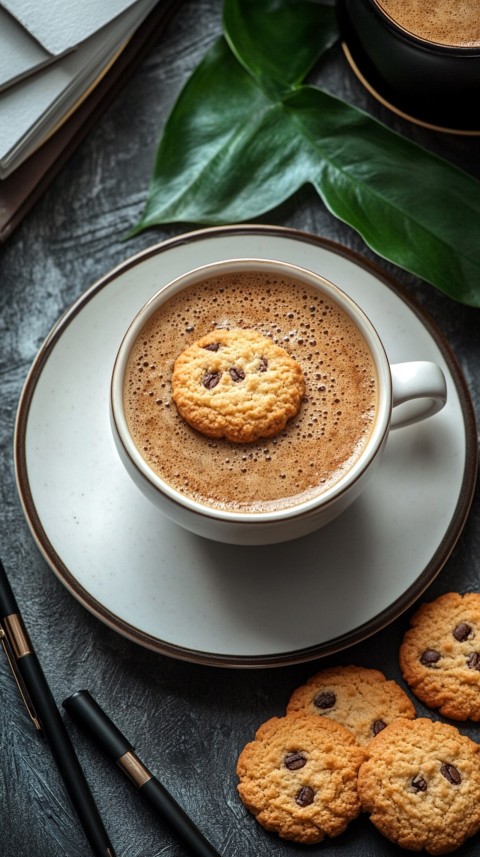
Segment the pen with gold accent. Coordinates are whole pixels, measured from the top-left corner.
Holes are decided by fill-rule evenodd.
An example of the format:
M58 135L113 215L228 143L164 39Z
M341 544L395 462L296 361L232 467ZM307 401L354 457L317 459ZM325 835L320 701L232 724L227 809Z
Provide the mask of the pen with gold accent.
M136 754L133 747L103 710L88 690L79 690L63 701L63 706L68 712L127 777L156 812L171 828L196 857L220 857L217 852L182 808L168 791L146 767Z
M0 638L19 689L34 725L43 733L92 850L96 857L115 857L114 851L104 827L89 787L50 689L27 632L3 565L0 560Z

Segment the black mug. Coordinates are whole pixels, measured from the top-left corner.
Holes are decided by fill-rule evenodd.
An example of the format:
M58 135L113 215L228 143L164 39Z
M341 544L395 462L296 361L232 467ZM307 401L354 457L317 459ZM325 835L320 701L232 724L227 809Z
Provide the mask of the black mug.
M388 14L380 0L337 0L337 12L346 55L355 72L372 94L393 110L413 120L441 130L464 132L480 132L480 119L478 112L480 89L480 43L475 45L448 43L436 39L435 28L426 20L425 27L413 31L414 19L410 29L404 21L396 20Z

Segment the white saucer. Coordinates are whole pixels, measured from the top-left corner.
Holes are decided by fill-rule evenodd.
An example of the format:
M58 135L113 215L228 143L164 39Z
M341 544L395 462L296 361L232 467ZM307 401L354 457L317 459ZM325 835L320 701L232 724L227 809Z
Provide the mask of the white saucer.
M397 285L369 263L345 249L312 235L275 227L243 226L201 230L169 240L128 260L91 287L60 320L43 345L27 379L18 410L15 447L17 483L24 510L37 544L55 573L75 597L102 621L132 640L166 655L215 665L260 667L306 661L354 644L392 621L422 593L446 562L462 530L473 497L477 454L475 421L468 391L457 363L438 331ZM310 267L338 284L362 304L383 338L391 362L421 358L438 362L447 376L448 402L443 412L421 424L391 433L380 469L364 494L342 517L315 534L293 542L259 548L222 545L191 535L167 521L136 489L118 459L110 431L108 405L110 375L117 347L135 311L164 283L195 266L223 258L246 256L277 258Z

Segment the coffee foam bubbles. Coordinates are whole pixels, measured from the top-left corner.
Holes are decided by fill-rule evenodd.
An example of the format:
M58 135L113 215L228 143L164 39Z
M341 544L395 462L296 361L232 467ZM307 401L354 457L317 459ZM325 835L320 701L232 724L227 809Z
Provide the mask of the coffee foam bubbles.
M286 508L320 494L337 481L357 460L371 433L377 399L377 383L373 359L363 338L346 314L312 287L307 287L294 280L265 275L243 273L239 275L224 275L189 289L172 298L158 310L138 337L127 367L124 398L127 421L137 446L149 465L178 491L220 509L256 512ZM306 396L299 413L278 436L250 444L236 444L203 436L190 427L179 415L171 397L171 377L176 357L189 345L208 331L220 327L253 328L285 348L302 366L306 383Z
M411 34L421 39L447 46L470 47L480 47L480 0L375 0L378 6L397 24Z

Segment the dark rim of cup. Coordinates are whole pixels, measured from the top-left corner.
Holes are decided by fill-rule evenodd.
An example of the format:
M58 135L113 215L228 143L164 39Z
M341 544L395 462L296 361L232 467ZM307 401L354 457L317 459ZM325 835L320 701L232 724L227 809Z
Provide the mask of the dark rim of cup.
M449 56L458 56L463 58L480 56L480 44L477 46L470 46L458 44L448 44L440 42L420 36L413 31L408 29L397 21L383 9L378 0L366 0L366 4L370 6L374 12L396 37L413 44L417 47L427 52Z

